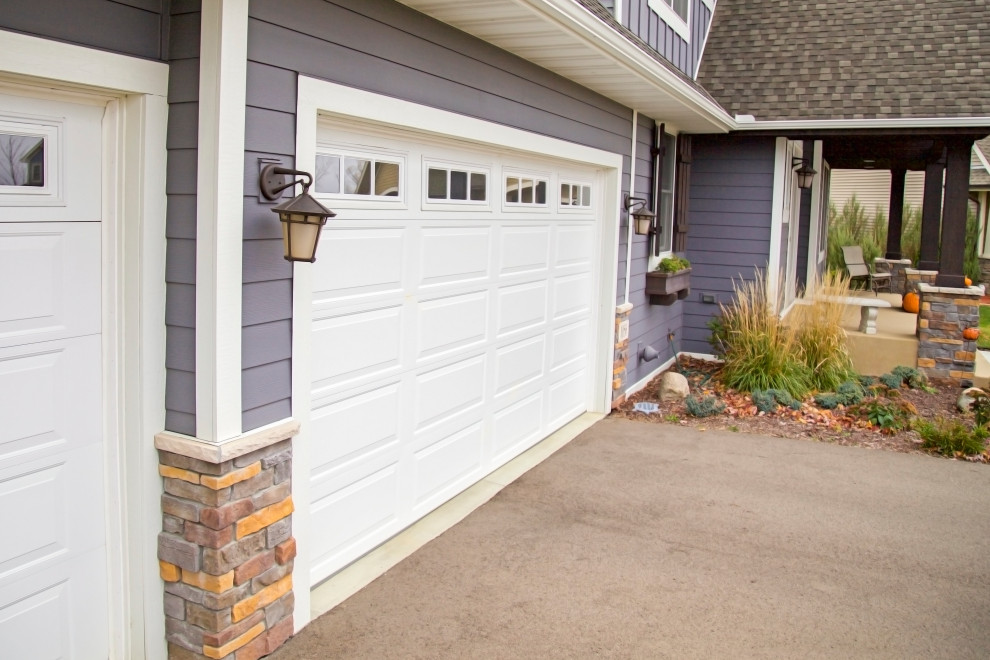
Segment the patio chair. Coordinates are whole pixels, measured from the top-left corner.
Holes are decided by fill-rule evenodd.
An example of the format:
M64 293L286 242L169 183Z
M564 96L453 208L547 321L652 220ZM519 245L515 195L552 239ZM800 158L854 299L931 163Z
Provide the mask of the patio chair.
M891 274L887 272L873 272L865 262L860 246L843 246L842 249L847 271L852 282L860 281L877 295L880 289L891 290Z

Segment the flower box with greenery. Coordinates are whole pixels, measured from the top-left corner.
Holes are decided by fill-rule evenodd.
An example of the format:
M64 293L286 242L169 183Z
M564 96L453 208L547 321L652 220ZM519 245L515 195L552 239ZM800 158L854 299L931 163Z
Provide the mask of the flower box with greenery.
M676 300L686 298L690 292L690 281L691 265L687 259L677 256L670 256L661 260L654 271L647 273L646 294L650 296L650 304L659 305L672 305Z

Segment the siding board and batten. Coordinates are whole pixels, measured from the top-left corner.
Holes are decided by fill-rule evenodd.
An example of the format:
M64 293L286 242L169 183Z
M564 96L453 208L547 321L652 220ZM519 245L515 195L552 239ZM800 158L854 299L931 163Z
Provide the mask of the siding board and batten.
M617 18L629 29L688 76L693 79L702 55L705 38L712 13L702 0L692 0L689 26L691 38L687 41L666 24L649 6L649 0L625 0L623 4L623 16ZM611 9L613 3L601 3Z
M690 190L690 217L687 255L692 264L691 295L684 301L683 340L680 349L687 352L710 353L708 320L719 313L719 306L700 302L702 293L714 294L717 302L728 303L733 295L732 280L753 279L756 268L765 268L770 248L775 142L773 137L728 138L719 136L694 136L692 174Z

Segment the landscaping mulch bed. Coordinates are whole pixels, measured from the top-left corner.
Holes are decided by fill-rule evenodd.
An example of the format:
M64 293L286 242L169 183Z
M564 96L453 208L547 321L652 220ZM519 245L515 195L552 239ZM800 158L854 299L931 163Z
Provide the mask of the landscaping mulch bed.
M922 439L913 430L883 431L862 418L851 415L846 408L840 407L834 410L820 409L809 396L799 411L780 406L774 413L763 413L757 410L749 395L725 388L718 380L719 363L682 357L672 369L682 372L687 378L693 395L714 395L726 405L725 412L702 419L690 416L683 401L662 402L659 395L660 375L614 410L613 415L644 422L687 426L700 430L724 430L780 437L802 439L909 453L930 453L922 449ZM931 419L938 416L958 420L972 426L974 417L971 412L964 413L957 410L956 403L962 390L958 386L933 382L927 390L902 387L894 394L897 398L914 406L920 417ZM637 402L653 402L659 404L659 411L650 414L634 411ZM963 458L969 461L990 463L990 448L982 454Z

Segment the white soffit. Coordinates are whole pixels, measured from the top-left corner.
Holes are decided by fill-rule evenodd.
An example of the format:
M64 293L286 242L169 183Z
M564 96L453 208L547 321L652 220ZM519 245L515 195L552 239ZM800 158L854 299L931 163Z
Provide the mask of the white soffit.
M731 130L736 122L718 104L663 66L617 31L573 0L400 0L403 4L523 58L592 90L682 131L694 133L719 133Z

